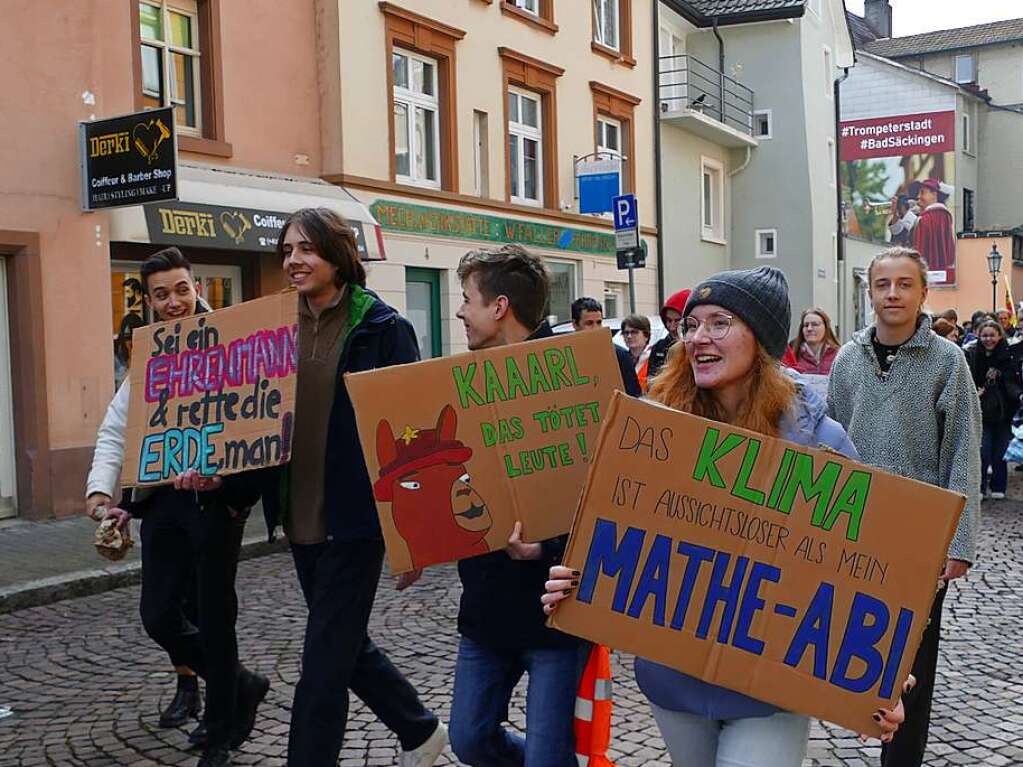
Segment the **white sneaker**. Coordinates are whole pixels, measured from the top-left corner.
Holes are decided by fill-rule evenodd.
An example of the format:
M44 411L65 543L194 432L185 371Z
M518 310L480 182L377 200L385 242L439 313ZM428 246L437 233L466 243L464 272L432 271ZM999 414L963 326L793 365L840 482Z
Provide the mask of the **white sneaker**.
M1006 496L1004 492L990 492L990 498L994 500L998 500L1005 499Z
M438 722L438 726L432 735L419 747L411 751L403 751L399 758L399 767L432 767L449 742L447 729L443 723Z

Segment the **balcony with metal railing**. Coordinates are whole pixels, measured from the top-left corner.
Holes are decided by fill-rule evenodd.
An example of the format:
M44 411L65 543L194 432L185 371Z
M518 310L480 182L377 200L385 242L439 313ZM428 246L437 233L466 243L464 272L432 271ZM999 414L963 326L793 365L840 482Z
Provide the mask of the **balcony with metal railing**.
M731 77L688 54L661 56L658 93L662 121L727 147L756 147L758 143L752 135L754 94L752 90Z

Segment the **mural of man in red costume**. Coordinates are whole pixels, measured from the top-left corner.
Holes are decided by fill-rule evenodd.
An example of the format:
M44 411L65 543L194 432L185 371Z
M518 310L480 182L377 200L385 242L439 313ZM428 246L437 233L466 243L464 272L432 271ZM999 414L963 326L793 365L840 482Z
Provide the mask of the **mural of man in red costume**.
M956 256L956 242L952 212L944 205L941 184L937 179L929 178L919 184L918 199L921 212L914 229L913 243L915 248L926 260L931 271L945 273L942 275L932 275L932 281L938 284L955 284Z
M380 474L373 487L377 501L391 503L395 527L409 547L413 568L418 569L432 564L484 554L490 550L484 538L494 523L485 501L471 485L466 465L473 451L456 438L457 416L452 405L444 405L434 429L407 427L396 436L386 418L377 425L377 452Z

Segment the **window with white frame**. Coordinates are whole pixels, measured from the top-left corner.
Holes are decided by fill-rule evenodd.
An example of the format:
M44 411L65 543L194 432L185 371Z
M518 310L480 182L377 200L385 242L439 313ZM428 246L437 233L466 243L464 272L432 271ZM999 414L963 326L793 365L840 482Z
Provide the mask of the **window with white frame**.
M759 139L771 139L773 128L773 117L772 110L757 110L753 112L753 137Z
M594 26L595 42L618 51L620 47L620 0L593 0Z
M473 115L474 176L474 191L477 196L484 197L489 197L489 143L488 116L486 112L474 110Z
M540 0L512 0L512 4L521 9L535 15L539 15L539 4Z
M437 82L437 61L397 48L392 52L395 173L400 182L436 187L440 186L440 157L439 104Z
M976 61L975 56L971 54L955 55L954 64L954 70L955 82L959 84L971 84L977 82Z
M177 128L184 134L198 135L201 130L200 54L198 14L195 0L146 0L139 3L139 12L143 106L150 108L173 106Z
M509 88L507 98L509 146L508 153L511 197L513 201L534 205L542 204L543 179L542 174L543 143L542 126L542 100L539 94L517 88Z
M963 146L963 151L969 154L973 154L973 145L971 127L971 122L969 113L964 112L961 117L962 124Z
M829 99L833 99L834 93L834 72L832 50L827 46L823 46L823 60L825 79L825 96Z
M550 288L548 306L546 314L551 320L552 324L571 319L571 304L577 297L577 262L559 262L545 259L550 276Z
M777 241L777 229L759 229L755 231L756 249L756 258L761 259L771 259L776 258L778 254Z
M701 157L701 235L703 239L718 242L724 242L724 169L722 163L711 158Z
M625 159L624 136L622 122L600 114L597 119L597 153L604 159L612 157L617 158L620 164L619 185L619 192L622 188L622 180L625 175Z

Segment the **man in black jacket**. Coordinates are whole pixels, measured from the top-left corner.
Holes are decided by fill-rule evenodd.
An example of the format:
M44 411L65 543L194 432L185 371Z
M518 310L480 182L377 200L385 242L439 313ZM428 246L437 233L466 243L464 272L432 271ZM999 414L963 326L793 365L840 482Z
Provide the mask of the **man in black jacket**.
M276 247L289 282L299 293L299 353L293 445L290 463L281 473L279 486L263 495L271 536L278 522L282 523L290 543L298 578L309 611L304 642L301 675L295 691L288 748L288 764L292 767L334 767L339 757L348 711L348 690L354 691L399 739L402 746L400 767L431 767L447 743L447 730L421 703L414 688L366 634L383 562L384 547L371 486L343 374L419 360L418 344L412 326L365 287L365 274L351 227L336 212L322 209L301 209L287 218ZM402 589L419 575L406 573L398 583Z
M458 618L460 637L450 722L452 747L459 760L474 767L575 767L573 719L580 640L545 627L540 599L550 566L561 561L567 536L534 543L520 541L521 524L517 524L505 549L458 562L458 569L463 588ZM549 277L541 259L512 244L496 250L470 252L463 258L458 270L464 301L457 314L464 324L470 350L484 349L552 335L543 318L549 294ZM530 674L527 701L527 739L504 730L511 693L524 672Z
M571 304L572 325L575 331L601 329L603 320L603 309L600 303L590 297L580 297ZM642 396L642 391L629 351L616 344L613 344L622 376L625 393L635 397Z
M151 638L166 650L179 674L178 692L171 705L161 715L160 726L178 726L198 714L199 693L194 671L205 679L207 691L205 722L188 737L192 743L205 745L198 767L224 767L231 763L229 749L239 746L252 732L257 708L270 687L267 678L249 671L239 664L235 626L237 617L236 574L244 525L250 507L258 500L258 486L253 472L218 478L198 478L193 471L178 477L173 487L137 488L121 509L110 506L123 461L130 379L125 379L111 403L97 437L97 446L87 484L87 513L95 519L102 515L116 519L119 528L128 524L129 515L141 517L142 564L143 572L140 611L144 628ZM166 248L145 259L140 268L145 301L158 320L185 318L203 310L190 264L177 248Z

